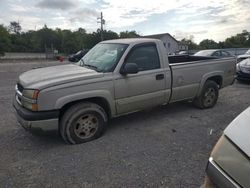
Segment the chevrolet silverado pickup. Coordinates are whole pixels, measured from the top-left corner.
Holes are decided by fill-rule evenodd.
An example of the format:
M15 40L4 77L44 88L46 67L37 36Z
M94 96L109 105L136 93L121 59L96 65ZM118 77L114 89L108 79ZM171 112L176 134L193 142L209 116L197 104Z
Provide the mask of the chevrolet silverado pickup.
M15 89L16 93L13 105L15 109L18 123L28 130L39 128L45 130L57 128L61 136L67 143L74 144L86 142L100 137L104 131L107 125L108 119L155 106L162 105L185 100L192 101L198 107L202 109L211 108L216 104L220 89L233 83L234 79L236 59L232 57L217 59L212 57L192 56L185 55L179 56L168 56L166 49L161 41L156 39L135 38L133 39L120 39L101 42L94 47L76 64L69 64L31 70L20 75Z

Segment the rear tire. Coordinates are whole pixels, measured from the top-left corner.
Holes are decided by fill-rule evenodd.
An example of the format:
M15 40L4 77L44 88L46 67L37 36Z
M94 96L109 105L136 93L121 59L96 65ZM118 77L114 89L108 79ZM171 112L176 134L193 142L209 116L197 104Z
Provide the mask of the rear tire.
M203 87L201 94L196 98L195 98L193 102L195 106L201 109L203 109L212 108L216 103L219 95L219 91L218 84L211 80L207 80L209 81L206 81Z
M99 138L104 132L106 128L107 120L108 119L106 113L103 108L96 104L88 102L84 102L72 106L64 113L62 119L61 119L59 128L60 130L60 134L65 142L71 144L78 144L90 141Z

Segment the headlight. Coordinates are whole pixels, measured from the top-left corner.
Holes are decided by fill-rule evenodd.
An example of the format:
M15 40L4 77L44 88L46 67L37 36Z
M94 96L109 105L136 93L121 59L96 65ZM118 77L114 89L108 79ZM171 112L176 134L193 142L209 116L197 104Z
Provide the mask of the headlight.
M238 148L235 144L224 135L219 139L211 154L211 156L216 164L227 174L234 180L243 187L249 187L250 183L249 179L250 169L250 164L248 156L241 150L243 148Z
M240 64L237 64L236 67L236 71L241 71Z
M25 101L23 99L22 103L23 107L27 108L28 109L33 111L37 111L38 109L38 107L36 103L34 104L35 103L31 103L27 101Z
M36 100L38 98L39 90L28 89L24 89L22 93L23 96L30 99L35 99Z
M28 89L24 89L22 93L22 105L26 108L33 111L37 111L38 110L37 99L39 94L39 90Z

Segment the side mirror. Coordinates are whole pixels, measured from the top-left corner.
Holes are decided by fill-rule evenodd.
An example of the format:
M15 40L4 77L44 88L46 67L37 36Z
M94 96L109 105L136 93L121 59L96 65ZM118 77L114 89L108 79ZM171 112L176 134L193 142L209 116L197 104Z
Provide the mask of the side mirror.
M130 74L134 74L138 73L138 68L137 64L133 63L126 63L124 67L120 70L120 73L123 75Z

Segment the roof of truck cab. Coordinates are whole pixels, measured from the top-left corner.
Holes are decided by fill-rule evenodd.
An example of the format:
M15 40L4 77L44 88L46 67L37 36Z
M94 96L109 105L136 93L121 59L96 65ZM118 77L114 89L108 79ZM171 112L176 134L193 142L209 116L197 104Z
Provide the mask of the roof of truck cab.
M157 39L145 38L126 38L124 39L120 39L108 40L100 42L102 43L114 43L129 44L137 43L148 42L152 42L161 41Z

